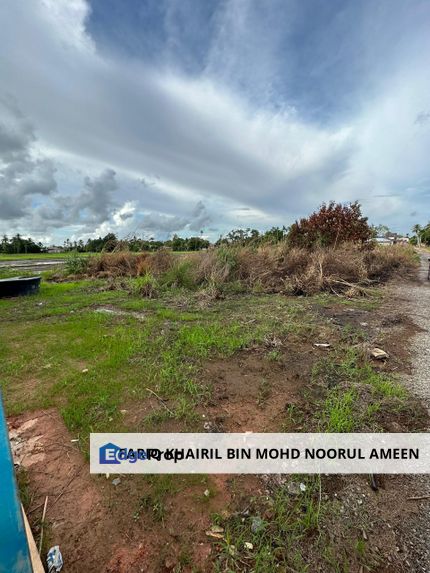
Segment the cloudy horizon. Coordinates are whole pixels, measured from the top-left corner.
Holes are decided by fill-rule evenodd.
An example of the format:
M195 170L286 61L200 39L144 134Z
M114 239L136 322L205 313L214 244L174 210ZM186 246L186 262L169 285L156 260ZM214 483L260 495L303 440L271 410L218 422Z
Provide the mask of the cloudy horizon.
M176 232L184 237L201 233L213 239L233 228L283 226L316 209L323 201L359 201L372 224L384 224L401 233L409 232L414 224L429 222L430 168L427 155L430 143L430 33L430 3L418 0L345 1L251 0L144 0L39 0L19 2L7 0L1 3L0 72L0 234L27 234L47 243L62 243L65 238L84 239L113 232L122 238L130 234L166 239Z

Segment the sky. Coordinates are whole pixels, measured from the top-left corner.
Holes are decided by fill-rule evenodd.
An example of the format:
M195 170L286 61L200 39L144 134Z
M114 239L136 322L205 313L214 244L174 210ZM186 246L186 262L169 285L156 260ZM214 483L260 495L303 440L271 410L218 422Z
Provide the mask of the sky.
M415 223L426 224L430 218L430 1L419 0L151 0L1 0L0 15L0 234L22 234L50 244L114 233L122 238L132 235L165 239L176 233L182 236L201 235L214 239L234 228L266 228L287 225L315 210L323 201L359 201L370 223L387 225L396 232L407 233Z

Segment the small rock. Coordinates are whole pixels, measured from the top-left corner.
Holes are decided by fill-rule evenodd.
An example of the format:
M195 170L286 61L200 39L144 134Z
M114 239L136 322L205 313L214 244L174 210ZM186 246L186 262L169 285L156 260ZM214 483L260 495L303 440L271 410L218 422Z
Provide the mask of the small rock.
M253 550L253 544L249 542L245 542L244 545L245 549L252 550Z
M214 532L210 530L209 530L205 532L208 537L211 537L217 539L223 539L223 534L221 533Z
M301 486L302 484L298 485L300 484L297 482L290 482L287 486L287 490L290 495L300 495L301 492L306 490L303 490L302 491ZM305 488L306 489L306 486L304 486Z
M318 348L326 349L331 347L331 344L329 343L314 343L314 346Z
M115 486L119 485L121 482L121 478L117 477L119 478L116 478L112 480L112 484Z
M251 527L251 531L254 533L256 533L262 529L263 529L264 525L264 523L262 519L258 516L254 516L253 518L252 516Z
M209 489L207 489L205 490L203 495L206 497L209 497L210 496L210 492Z
M88 368L85 368L80 372L84 373L88 373L89 369L88 371Z
M211 532L216 533L222 533L224 532L224 528L220 526L216 525L213 525L210 530Z
M370 352L371 357L376 359L379 360L387 359L389 357L388 353L384 351L384 350L377 347L374 347Z

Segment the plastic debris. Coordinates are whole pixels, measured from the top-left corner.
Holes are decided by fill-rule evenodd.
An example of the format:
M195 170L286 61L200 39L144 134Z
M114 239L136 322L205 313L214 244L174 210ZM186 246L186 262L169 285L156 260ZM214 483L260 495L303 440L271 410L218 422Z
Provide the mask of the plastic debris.
M300 483L299 487L300 487L301 492L305 492L306 490L307 489L305 484L304 483Z
M58 545L57 545L50 548L47 554L47 561L48 573L56 573L60 572L63 566L63 558L60 549Z
M314 346L318 348L326 349L331 347L330 343L314 343Z
M89 369L88 371L88 368L84 368L83 370L82 368L82 373L88 373Z
M121 482L121 478L117 477L119 478L116 478L112 480L112 484L115 486L119 485Z

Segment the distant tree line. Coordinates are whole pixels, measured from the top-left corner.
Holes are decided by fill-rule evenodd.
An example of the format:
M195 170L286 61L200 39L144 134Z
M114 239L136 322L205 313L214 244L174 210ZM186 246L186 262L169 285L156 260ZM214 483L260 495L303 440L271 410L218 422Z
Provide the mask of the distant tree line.
M68 238L64 243L64 249L67 251L90 252L111 252L115 250L126 249L133 252L154 251L163 247L171 249L175 251L196 251L210 247L210 242L202 237L196 237L182 238L175 234L171 239L164 241L149 239L144 239L134 236L130 238L122 239L118 239L114 233L110 233L105 236L93 239L88 239L85 243L81 240L77 241L70 241Z
M332 202L323 204L312 214L295 222L289 227L274 227L264 232L252 228L234 229L217 240L213 245L248 245L275 244L286 239L291 246L302 247L310 249L320 246L335 246L345 242L365 243L378 236L391 234L387 226L371 227L361 212L361 205L357 202L345 204ZM113 233L109 233L103 237L74 241L67 239L63 247L65 251L89 252L109 252L121 250L128 250L133 252L154 251L164 247L176 251L190 252L206 249L212 244L201 236L183 238L175 234L169 239L162 241L151 238L146 239L135 236L120 239ZM48 250L41 243L37 243L30 238L24 239L18 234L11 238L4 236L0 245L0 253L36 253ZM430 223L426 227L414 226L415 235L410 242L430 244Z
M16 234L16 235L10 238L3 234L0 244L0 253L5 254L40 253L46 250L41 242L36 242L30 238L23 238L20 234Z
M134 236L130 238L122 239L118 239L115 234L110 233L105 236L93 239L89 239L85 242L81 240L77 241L70 241L68 238L64 243L64 250L68 251L89 252L110 252L115 250L126 249L133 252L154 251L163 248L168 248L174 251L192 252L206 249L211 245L210 241L202 237L198 236L183 238L175 234L170 239L163 241L151 239L144 239ZM216 241L215 246L226 244L230 245L235 244L260 244L264 242L275 243L286 238L289 230L285 227L280 228L275 227L263 233L255 229L236 229L221 237Z

